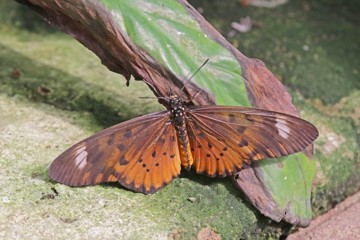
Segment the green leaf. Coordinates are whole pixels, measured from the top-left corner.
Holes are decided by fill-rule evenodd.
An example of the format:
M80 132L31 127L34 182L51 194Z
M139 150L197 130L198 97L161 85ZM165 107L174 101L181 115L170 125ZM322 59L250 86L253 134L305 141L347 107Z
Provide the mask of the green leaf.
M203 32L198 22L196 22L179 2L170 0L162 1L135 1L121 0L117 1L107 0L101 0L105 5L114 12L117 21L124 34L125 32L134 43L147 51L150 55L177 75L186 80L208 58L211 60L191 79L199 86L206 89L215 95L217 104L250 106L245 87L245 83L241 74L241 67L233 54L218 43L213 40Z
M269 159L259 162L263 175L263 181L271 196L278 205L279 210L284 211L285 216L284 217L286 221L304 226L308 225L312 216L311 203L310 199L313 180L315 175L315 160L309 160L304 153L299 153L278 159Z

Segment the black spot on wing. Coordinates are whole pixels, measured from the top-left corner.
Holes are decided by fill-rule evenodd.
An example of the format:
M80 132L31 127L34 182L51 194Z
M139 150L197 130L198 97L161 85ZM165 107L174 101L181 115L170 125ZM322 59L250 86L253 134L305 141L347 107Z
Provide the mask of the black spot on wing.
M239 142L238 146L243 147L247 147L249 145L247 140L243 139Z
M115 138L111 135L110 135L107 141L107 145L109 145L109 146L113 144L115 140L114 141Z
M245 115L245 119L252 123L254 123L256 120L250 115Z
M117 147L121 152L126 150L126 149L125 145L121 144L118 144Z
M241 126L237 128L237 132L240 134L242 134L246 131L246 127Z
M125 140L126 139L129 139L132 135L132 130L131 129L127 129L124 135Z
M199 137L204 138L205 137L205 133L201 132L200 133L196 135Z
M122 165L127 165L128 164L128 160L124 158L126 157L122 156L121 156L119 160L119 164Z
M236 120L236 118L234 114L231 113L227 116L229 116L229 121L230 123L234 123Z

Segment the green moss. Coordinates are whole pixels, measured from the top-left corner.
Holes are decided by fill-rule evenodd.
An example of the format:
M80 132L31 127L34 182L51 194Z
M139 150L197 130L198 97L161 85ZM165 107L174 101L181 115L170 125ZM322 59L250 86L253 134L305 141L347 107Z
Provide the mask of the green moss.
M360 163L359 153L360 145L359 137L360 127L358 102L360 101L360 91L354 90L350 95L343 98L337 103L333 105L325 105L317 100L305 100L307 105L301 105L302 113L304 118L309 120L317 126L320 132L320 136L315 143L315 156L317 163L317 174L313 191L313 195L312 202L314 214L316 216L325 212L348 196L356 192L360 189L360 178L357 167ZM304 102L303 96L293 93L295 102Z
M28 31L35 32L39 34L44 34L57 32L55 28L42 19L27 7L17 3L14 1L1 1L0 4L1 13L0 16L0 20L2 27L8 28L13 28L14 26L23 30Z
M256 217L244 203L239 194L233 194L237 192L233 185L229 179L213 179L188 172L183 172L181 176L164 189L152 196L146 199L146 208L154 212L160 213L166 218L170 220L176 227L172 230L177 230L181 232L183 239L189 239L204 227L210 227L222 235L231 238L235 238L248 227L252 226L256 221ZM159 203L167 203L166 207ZM156 222L157 216L154 219Z
M358 109L359 108L357 104L360 100L360 91L356 91L347 97L341 99L337 104L330 106L325 106L319 103L314 103L319 114L315 122L320 128L321 135L319 139L316 143L316 153L319 163L317 186L314 190L313 197L313 208L316 215L324 212L342 200L360 189L360 175L357 167L360 163L360 140L360 125Z
M1 91L10 95L21 94L34 101L47 103L63 109L92 112L100 124L104 126L109 126L119 122L147 112L161 109L155 100L138 98L142 96L153 96L147 87L139 82L132 81L130 87L126 88L124 79L119 75L109 72L91 52L85 50L81 45L65 35L55 34L44 38L34 34L15 30L11 33L4 34L0 42L0 76L1 80L0 85ZM21 40L26 37L26 41Z

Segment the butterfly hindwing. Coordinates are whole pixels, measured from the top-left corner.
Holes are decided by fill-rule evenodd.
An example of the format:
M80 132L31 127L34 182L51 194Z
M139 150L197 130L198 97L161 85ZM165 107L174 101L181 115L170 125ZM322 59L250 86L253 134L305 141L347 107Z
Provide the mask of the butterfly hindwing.
M187 111L190 134L190 144L194 150L194 167L197 172L203 172L211 176L220 176L229 175L238 170L246 163L255 160L285 156L302 150L312 143L317 137L318 133L315 127L305 120L285 114L257 109L237 107L217 106L199 106L191 108ZM222 166L230 166L228 170L224 171L219 162L223 161ZM220 155L225 155L226 153L227 157L218 159ZM202 148L195 148L200 144Z
M242 163L239 159L239 152L234 148L223 138L218 138L212 135L211 131L208 131L199 126L195 121L189 121L189 139L194 160L193 166L197 173L204 173L209 176L226 176L231 175L235 171L241 169ZM247 160L243 158L245 162Z
M122 185L137 192L152 193L163 187L171 182L171 180L179 175L181 170L181 164L179 151L175 129L171 123L167 123L162 128L152 142L143 146L143 150L137 153L133 153L131 152L125 155L126 159L132 159L129 164L120 167L122 174L119 181Z
M80 142L67 150L54 160L49 169L49 176L53 179L61 183L72 186L77 186L92 185L104 182L111 182L118 181L126 187L136 191L147 193L151 193L167 184L180 173L180 160L177 146L176 137L172 138L175 130L169 122L170 118L168 112L162 112L160 113L150 114L133 119L116 125L100 132ZM168 153L168 156L160 155L160 151Z

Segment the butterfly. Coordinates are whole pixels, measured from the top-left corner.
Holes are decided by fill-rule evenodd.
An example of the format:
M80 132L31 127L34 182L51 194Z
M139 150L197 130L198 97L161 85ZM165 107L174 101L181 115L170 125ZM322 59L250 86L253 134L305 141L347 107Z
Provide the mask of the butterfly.
M138 117L110 127L74 145L64 152L53 161L48 172L51 179L70 186L82 186L117 181L126 188L146 194L151 194L168 184L179 175L182 167L186 169L192 168L198 173L205 174L211 177L224 177L234 174L255 160L280 157L304 150L308 146L318 137L318 132L315 126L302 119L282 113L252 108L213 105L201 106L191 106L179 96L172 95L164 100L167 110Z

